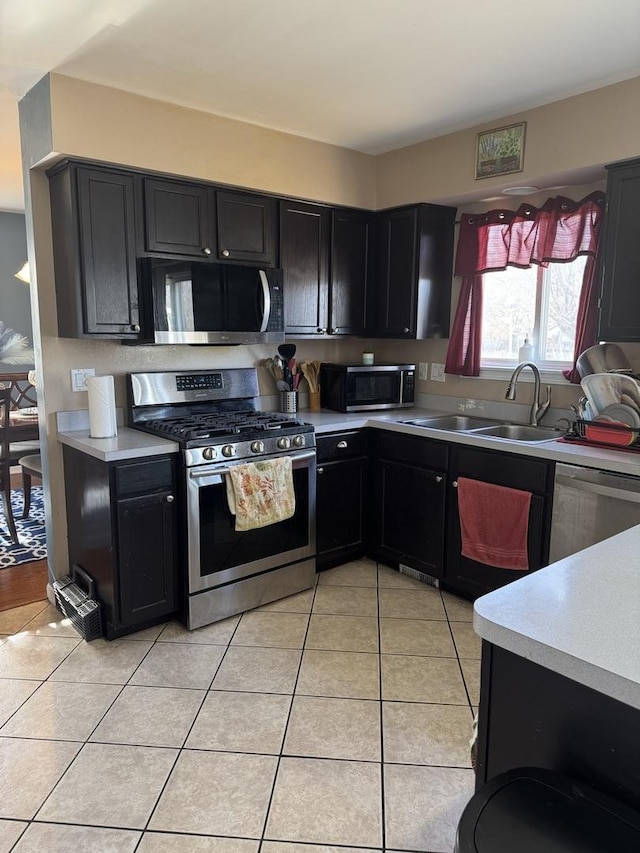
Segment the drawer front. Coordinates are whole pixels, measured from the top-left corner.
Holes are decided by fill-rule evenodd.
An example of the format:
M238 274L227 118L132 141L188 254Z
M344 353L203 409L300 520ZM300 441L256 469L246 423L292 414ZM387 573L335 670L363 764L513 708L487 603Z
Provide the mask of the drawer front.
M172 459L168 457L154 457L143 462L137 461L131 464L119 464L115 466L115 487L118 497L164 490L172 490L174 484Z
M429 439L378 431L376 434L375 445L378 458L399 461L414 465L442 470L446 470L448 466L449 448L447 444Z
M550 484L549 476L552 464L546 461L492 451L465 448L458 446L456 450L455 476L464 476L534 493L544 494Z
M317 459L318 463L326 461L368 455L368 433L364 430L353 431L336 433L329 435L317 436Z

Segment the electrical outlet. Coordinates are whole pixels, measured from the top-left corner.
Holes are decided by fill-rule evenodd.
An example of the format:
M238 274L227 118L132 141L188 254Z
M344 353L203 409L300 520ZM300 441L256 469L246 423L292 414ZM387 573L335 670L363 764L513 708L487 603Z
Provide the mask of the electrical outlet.
M424 381L428 379L428 363L424 362L419 362L419 380Z
M95 368L82 368L78 369L70 369L71 381L71 391L76 392L87 391L86 379L90 376L95 376Z
M446 380L444 370L446 366L442 363L431 363L431 372L430 377L432 381L445 382Z

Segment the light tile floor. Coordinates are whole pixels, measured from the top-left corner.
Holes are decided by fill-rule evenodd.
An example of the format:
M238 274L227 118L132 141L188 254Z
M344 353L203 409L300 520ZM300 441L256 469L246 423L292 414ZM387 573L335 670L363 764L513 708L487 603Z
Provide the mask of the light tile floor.
M474 789L469 757L472 712L478 701L480 643L471 626L471 604L425 586L382 565L363 559L320 574L316 588L190 633L174 622L115 641L84 642L54 608L43 602L0 613L0 852L164 853L330 853L330 848L451 853L459 815Z

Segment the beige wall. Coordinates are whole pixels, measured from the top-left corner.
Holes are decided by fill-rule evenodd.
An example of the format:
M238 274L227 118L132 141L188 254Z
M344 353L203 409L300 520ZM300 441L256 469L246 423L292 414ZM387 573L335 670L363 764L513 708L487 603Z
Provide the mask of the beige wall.
M377 205L382 208L417 201L457 201L497 194L504 187L516 183L534 186L583 182L582 172L593 172L595 167L640 155L640 76L633 79L524 112L511 115L492 122L381 155L377 159ZM474 174L476 136L477 132L522 121L527 122L523 173L475 181Z
M189 109L58 75L51 74L51 94L54 150L64 154L122 164L314 200L367 208L375 207L375 160L373 156Z
M177 347L123 347L116 342L77 341L57 338L57 330L48 191L43 162L66 156L99 160L320 201L371 209L418 201L459 201L479 197L472 169L477 128L375 157L214 116L53 74L26 96L20 109L24 164L41 163L28 174L29 257L35 267L32 303L36 342L36 362L43 388L41 395L48 437L44 474L48 482L47 527L52 573L58 576L67 571L65 510L61 452L55 437L55 411L87 408L86 394L70 391L69 369L73 367L94 367L97 373L114 373L118 405L124 406L124 373L135 370L250 365L273 352L267 347L201 348ZM640 78L500 120L492 125L527 120L526 171L517 177L534 183L538 176L572 172L573 184L581 171L640 153ZM361 349L374 349L378 358L443 362L447 341L407 342L356 341L299 343L301 357L335 360L358 359ZM419 390L483 399L503 399L503 383L449 377L446 383L420 383ZM554 389L554 405L564 405L576 398L576 389ZM483 181L482 193L486 195L500 179ZM273 388L261 374L261 390L267 394Z

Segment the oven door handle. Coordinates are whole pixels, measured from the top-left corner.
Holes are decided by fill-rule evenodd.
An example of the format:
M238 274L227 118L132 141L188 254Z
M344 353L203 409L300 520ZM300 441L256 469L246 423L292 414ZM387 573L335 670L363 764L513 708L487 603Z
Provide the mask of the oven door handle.
M264 332L267 330L270 317L271 307L271 299L269 283L266 274L264 270L258 270L263 292L263 315L261 327L259 331Z
M189 475L190 479L199 479L211 476L223 476L230 473L231 469L230 467L221 468L214 465L205 467L198 467L189 471ZM314 458L316 454L315 450L292 455L291 458L293 463Z

